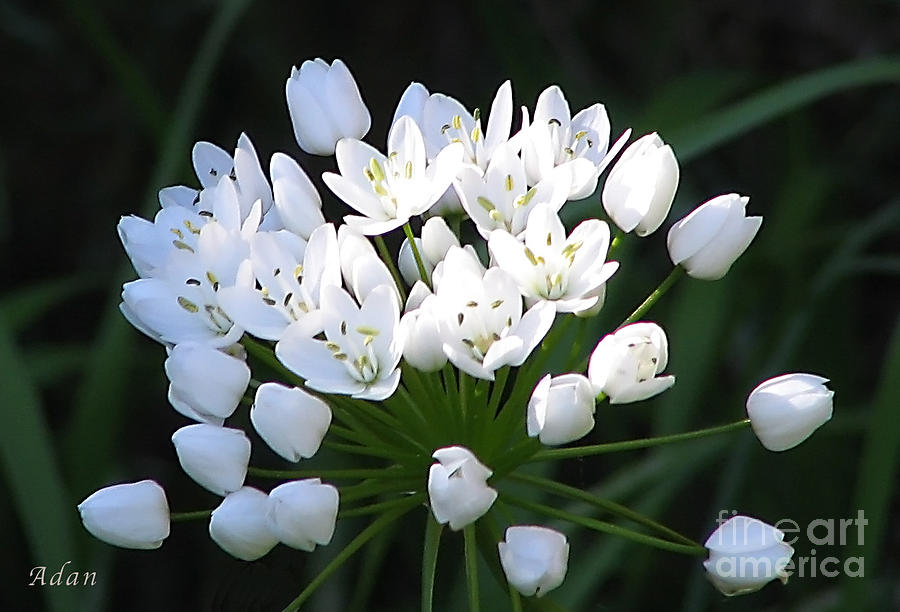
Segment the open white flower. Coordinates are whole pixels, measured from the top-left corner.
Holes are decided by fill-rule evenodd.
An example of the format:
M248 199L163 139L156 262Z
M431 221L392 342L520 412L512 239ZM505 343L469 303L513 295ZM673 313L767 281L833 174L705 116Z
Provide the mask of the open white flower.
M832 417L834 392L825 386L829 379L810 374L792 373L776 377L763 382L750 393L746 403L747 412L753 431L766 449L773 451L784 451L796 446L805 440Z
M427 163L425 145L418 125L410 117L401 117L391 129L388 138L388 155L383 154L364 142L348 138L338 142L336 154L340 174L324 173L323 179L333 193L364 216L348 215L343 220L350 226L365 235L383 234L406 223L411 217L426 212L449 187L462 162L463 146L458 143L450 144L439 153L431 164Z
M330 408L324 401L296 387L289 387L275 383L263 383L257 390L250 416L253 426L270 448L288 461L297 462L302 458L310 458L317 452L330 424L332 415Z
M535 387L527 407L527 434L532 437L539 436L541 443L548 445L564 444L580 439L594 428L595 396L591 383L586 377L578 374L566 374L554 377L548 373Z
M588 197L595 191L599 175L625 143L630 133L629 129L609 150L610 124L604 105L597 103L582 110L572 117L568 103L559 87L554 85L545 89L538 98L533 118L529 121L527 109L523 107L523 128L517 137L530 184L535 184L549 177L557 167L565 165L569 168L569 183L566 199L576 200Z
M493 380L495 370L506 365L520 366L552 326L556 311L552 302L540 301L523 314L522 299L513 277L501 268L493 267L485 271L474 255L459 247L450 247L442 265L443 272L436 284L434 311L437 317L444 351L450 361L460 369L478 378Z
M186 474L203 487L216 494L222 496L241 488L246 477L251 450L250 440L242 430L202 423L183 427L173 433L172 440L180 463Z
M716 588L725 595L730 596L754 592L776 578L786 584L789 574L786 570L794 551L792 547L783 542L785 533L757 519L746 516L738 515L721 524L707 539L705 546L709 551L709 557L703 564L707 571L707 576Z
M363 138L369 130L371 123L370 113L362 99L355 80L343 61L335 59L330 66L324 59L305 60L300 68L293 67L286 83L286 98L297 143L305 152L316 155L332 155L339 140L346 137Z
M267 517L270 532L283 543L293 548L310 552L318 545L327 545L331 540L335 527L339 504L339 492L333 485L321 483L319 478L287 482L276 487L269 493L271 504Z
M561 585L567 572L569 545L565 536L560 532L546 527L527 525L510 526L505 532L505 540L498 543L499 554L502 567L509 583L523 595L540 597Z
M504 230L495 230L490 235L489 248L498 266L511 274L529 305L541 301L554 301L558 312L584 311L598 303L600 289L618 268L618 262L605 263L609 240L609 229L605 222L594 219L584 221L566 238L565 229L553 207L547 204L537 204L528 218L528 224L524 234L524 244Z
M736 260L747 249L762 225L762 216L746 217L746 206L750 198L733 193L716 197L704 203L671 227L667 237L667 246L673 264L683 266L689 276L704 280L718 280L725 275Z
M313 316L291 325L276 346L275 352L281 362L306 380L309 387L327 393L347 394L360 399L381 400L393 394L399 384L400 372L398 365L402 352L402 338L398 332L399 320L399 305L393 288L383 284L370 292L360 308L341 287L327 286L322 289L320 310ZM317 340L313 336L324 333L325 340Z
M267 517L273 503L268 495L257 489L245 486L227 495L217 508L212 511L209 526L210 537L226 552L239 559L246 561L253 561L267 554L278 542L278 538L271 532Z
M159 484L151 480L146 480L135 483L113 485L96 491L78 505L82 521L86 529L97 538L115 546L136 549L155 549L160 547L170 533L170 517L165 492Z
M640 401L661 393L672 386L676 380L674 376L657 376L664 370L668 360L668 343L664 330L656 324L648 322L638 322L623 327L612 334L606 335L597 345L590 358L588 376L596 393L604 392L609 398L611 403L626 403Z
M482 464L469 449L459 446L452 446L436 450L432 457L438 461L430 467L428 481L428 492L432 511L438 523L445 524L449 522L451 529L457 531L476 520L489 510L497 496L497 492L486 484L487 479L492 475L492 471Z
M605 182L602 195L603 206L614 223L625 233L633 231L639 236L646 236L658 229L669 213L679 183L679 166L670 146L665 145L655 132L637 140L626 149L611 171Z

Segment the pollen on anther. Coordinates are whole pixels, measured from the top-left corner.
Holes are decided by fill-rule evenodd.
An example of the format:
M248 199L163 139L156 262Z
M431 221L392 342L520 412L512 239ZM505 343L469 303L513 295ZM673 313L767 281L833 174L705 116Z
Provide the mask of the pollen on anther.
M461 326L464 320L464 313L458 313L458 314L457 318L459 326L460 324Z
M178 304L187 311L191 313L196 313L200 310L197 305L186 298L180 295L177 299Z

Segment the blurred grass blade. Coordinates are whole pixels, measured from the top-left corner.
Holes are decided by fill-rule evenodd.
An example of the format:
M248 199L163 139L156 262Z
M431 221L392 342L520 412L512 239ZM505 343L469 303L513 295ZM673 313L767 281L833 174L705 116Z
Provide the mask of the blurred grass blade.
M0 427L0 458L9 491L28 540L34 566L47 566L46 579L66 561L72 561L70 568L78 564L73 545L72 528L76 511L66 491L53 450L53 442L45 420L38 395L4 321L0 318L0 401L2 420ZM41 589L50 610L66 612L76 609L77 595L81 589L46 587ZM7 554L15 554L7 549Z
M878 609L876 603L870 599L872 592L871 578L877 574L885 543L889 539L888 524L894 526L896 517L890 515L890 506L898 471L898 460L900 456L900 421L895 413L900 399L900 360L900 318L898 318L882 369L879 387L874 399L874 407L858 471L855 505L850 511L863 510L867 521L863 543L856 542L855 549L847 554L865 559L865 570L860 578L845 576L844 609L853 610Z
M858 87L881 83L900 82L900 58L876 58L838 65L795 78L765 90L703 119L671 132L667 139L677 154L679 161L684 162L707 152L752 129L831 94Z
M99 327L99 334L82 384L79 389L66 443L67 456L73 459L70 479L76 492L90 488L105 470L103 468L114 454L112 450L124 417L122 408L133 356L129 343L136 338L118 312L119 290L117 286L105 310L106 314ZM156 192L171 181L181 161L188 159L193 125L198 115L223 48L251 0L230 0L222 3L215 13L211 24L185 77L184 85L160 152L158 163L151 175L145 199L144 216L151 216L157 205ZM123 254L123 263L112 282L117 285L131 273Z
M14 334L24 329L45 315L53 308L58 306L67 300L85 292L98 288L100 285L97 278L81 275L45 280L31 286L17 289L3 296L0 300L0 315L4 320L10 332Z

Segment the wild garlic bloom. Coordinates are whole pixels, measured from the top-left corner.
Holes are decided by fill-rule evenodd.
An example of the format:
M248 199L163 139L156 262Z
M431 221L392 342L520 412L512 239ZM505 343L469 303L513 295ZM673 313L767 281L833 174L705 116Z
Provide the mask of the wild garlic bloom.
M658 229L669 213L679 183L679 166L670 146L665 145L655 132L640 138L628 147L613 167L605 183L602 195L604 209L616 225L625 233L633 231L639 236L646 236Z
M783 451L794 447L806 440L817 429L831 419L833 410L833 392L825 386L829 379L810 374L793 373L776 377L763 382L751 391L746 403L747 412L753 431L765 448L771 451Z
M93 493L78 505L78 510L85 528L93 535L103 541L116 546L135 549L155 549L160 547L169 534L169 510L165 492L154 480L145 480L138 482L108 486Z
M223 496L242 487L246 477L251 451L251 442L242 430L201 423L182 427L173 434L172 439L180 463L186 474L203 487L217 495Z
M784 532L757 519L746 516L738 515L721 524L707 539L705 546L709 551L709 559L703 562L708 578L719 591L728 596L746 594L758 590L776 578L786 583L790 574L786 569L794 552L793 548L784 542Z
M482 130L481 113L478 108L471 114L457 99L438 93L430 94L425 86L412 82L402 95L394 116L394 125L403 115L408 115L418 123L424 136L428 158L433 160L448 144L459 143L463 146L465 162L484 170L496 149L508 141L510 136L513 108L511 82L506 80L498 89L491 106L486 130Z
M250 419L256 431L271 449L286 460L296 463L302 458L310 458L317 452L331 422L332 414L327 403L299 388L286 386L276 383L264 383L257 388L253 406L250 412Z
M275 354L284 365L305 379L307 386L318 391L350 395L358 399L381 400L393 394L400 381L399 361L402 354L402 338L397 332L399 324L399 306L393 289L383 285L371 291L360 307L341 287L325 286L321 294L321 308L315 315L290 326L276 346ZM324 334L325 340L316 339L317 334Z
M538 203L548 203L556 212L565 202L568 191L569 169L565 168L556 171L530 188L525 175L524 166L510 143L498 148L484 172L477 168L468 166L459 171L454 185L464 209L475 224L481 236L487 239L493 230L502 229L516 236L523 232L530 213Z
M542 444L551 445L565 444L580 439L594 428L595 395L589 379L579 374L566 374L554 377L548 374L535 387L527 407L527 432L530 437L538 436Z
M530 183L535 184L551 176L556 168L564 165L568 167L569 184L565 199L576 200L588 197L595 191L599 175L627 141L630 129L609 150L610 124L605 107L598 103L582 110L572 117L568 103L561 89L556 85L546 88L538 97L533 118L529 122L527 109L523 107L523 129L517 137L522 151L522 156Z
M564 534L546 527L527 525L518 525L507 528L504 541L499 542L498 546L501 565L510 584L523 595L540 597L561 585L564 580L568 567L569 545Z
M330 66L323 58L304 61L300 68L292 67L291 74L286 83L286 98L296 140L301 149L308 153L316 155L332 155L339 140L346 137L361 139L368 133L371 123L370 114L361 96L355 80L343 61L335 59Z
M404 336L403 347L403 358L415 368L424 372L435 372L444 367L448 360L443 350L440 327L435 308L436 297L428 291L420 281L414 287L410 297L410 303L414 300L414 294L424 290L427 294L420 304L412 308L401 317L400 328Z
M587 310L597 303L599 290L618 268L618 262L605 262L609 241L609 228L605 222L595 219L584 221L567 238L564 227L554 209L549 204L537 204L529 216L523 243L503 230L496 230L491 233L488 243L490 251L498 266L512 275L528 305L543 301L554 301L557 312L571 312Z
M426 212L449 187L462 162L463 146L458 143L450 144L439 153L431 164L427 162L425 146L419 126L410 117L401 117L388 134L388 155L383 154L362 141L348 138L338 142L336 154L340 174L324 173L323 179L328 187L342 200L364 216L349 215L344 218L345 224L365 235L383 234L408 222L411 217Z
M671 227L667 237L667 244L672 264L683 266L689 276L704 280L717 280L723 277L737 259L747 248L759 230L762 223L762 217L746 217L746 206L750 198L733 193L716 197L704 203Z
M290 547L312 553L316 546L329 544L333 535L339 506L339 494L337 489L329 484L324 484L317 478L286 482L276 487L269 493L271 503L267 516L267 520L270 532L280 541Z
M168 396L169 402L178 412L194 420L220 425L236 410L250 381L251 372L244 360L205 345L187 342L173 346L164 364L166 374L170 381Z
M588 370L588 375L596 393L605 393L612 403L626 403L640 401L661 393L672 386L676 380L674 376L658 376L666 367L668 360L668 343L664 330L654 323L640 322L625 326L606 336L600 341L591 355Z
M230 555L245 561L253 561L266 555L278 542L278 538L271 532L268 521L268 515L272 507L272 502L269 496L261 491L252 487L245 486L227 495L219 505L212 511L209 526L209 532L211 539Z
M314 230L325 223L320 195L306 173L302 169L291 157L283 153L274 153L270 162L270 172L275 209L285 229L293 233L308 242Z
M449 523L452 530L457 531L475 521L490 509L497 497L497 492L486 484L487 479L492 475L492 471L482 464L469 449L459 446L440 448L433 453L433 458L438 461L430 467L428 479L428 491L431 509L436 521L441 524Z
M420 238L415 238L415 242L429 279L435 267L445 256L450 247L454 246L459 247L460 243L458 238L450 229L442 217L437 216L431 218L423 225ZM398 255L398 267L405 281L412 287L420 278L420 274L408 239L404 239Z
M485 270L475 256L460 248L451 247L444 261L442 275L436 283L434 310L437 316L444 353L456 367L477 378L493 380L495 370L506 365L520 366L547 332L554 321L555 308L552 303L544 301L536 304L523 314L522 299L513 277L505 270L495 267Z

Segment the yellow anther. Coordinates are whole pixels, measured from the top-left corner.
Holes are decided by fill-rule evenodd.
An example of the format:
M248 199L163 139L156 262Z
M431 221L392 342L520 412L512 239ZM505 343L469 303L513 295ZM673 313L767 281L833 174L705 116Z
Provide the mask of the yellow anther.
M490 213L490 212L495 211L495 207L492 202L488 199L482 196L478 196L476 199L477 203L486 211Z
M407 161L405 165L405 175L406 179L411 179L413 175L413 166L412 161Z
M369 169L373 176L375 181L383 181L385 178L385 174L383 169L379 161L375 158L371 158L369 164Z
M507 175L505 179L505 187L506 191L512 191L514 187L514 183L513 178L511 175Z
M454 128L458 130L461 128L461 117L460 115L456 115L452 118L451 123L453 127Z
M375 336L379 335L380 331L372 327L364 326L356 327L355 331L363 335L370 336Z
M526 257L532 265L536 266L538 265L538 261L535 257L533 253L528 247L524 247L524 253Z
M196 313L200 310L197 305L186 298L180 295L177 299L178 304L187 311L191 313Z
M536 189L532 186L524 195L517 198L514 205L517 207L523 207L529 204L530 201L532 200L536 193Z
M173 245L177 248L182 250L186 250L194 254L194 249L185 243L180 240L174 240Z

